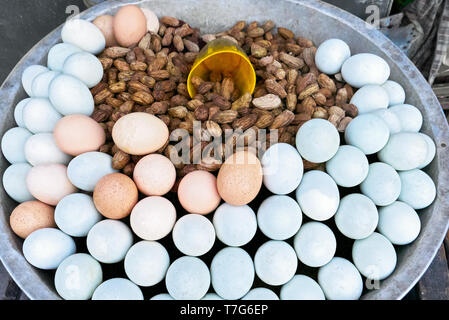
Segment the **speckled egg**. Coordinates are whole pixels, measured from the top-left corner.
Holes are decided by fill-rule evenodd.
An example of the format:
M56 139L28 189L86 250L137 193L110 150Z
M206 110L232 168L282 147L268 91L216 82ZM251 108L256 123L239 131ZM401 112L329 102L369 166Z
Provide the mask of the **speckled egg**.
M406 203L416 210L423 209L431 205L436 197L436 188L434 183L432 179L428 174L423 171L418 169L412 170L399 172L399 176L401 180L401 184L402 188L398 199Z
M63 117L53 106L48 99L42 98L34 98L29 101L23 110L23 120L25 125L28 130L34 133L48 133L53 131L55 127L57 122Z
M17 163L8 167L5 171L2 178L3 186L6 192L11 198L20 203L27 201L33 200L35 199L28 189L26 182L27 176L32 167L29 163Z
M34 166L42 164L58 163L66 165L69 163L72 157L60 150L56 144L52 133L40 133L30 137L27 141L24 148L27 161Z
M119 9L114 18L113 24L114 34L116 39L121 46L126 47L136 44L140 41L147 31L147 21L145 16L142 10L138 7L134 5L127 5Z
M89 52L96 55L103 51L106 45L106 41L100 29L92 23L88 21L74 18L67 21L64 25L61 32L61 36L64 43L69 43L74 45L80 48L85 51Z
M382 58L376 55L369 53L361 53L352 56L345 61L342 67L341 72L344 80L353 87L360 88L366 85L381 85L386 82L390 75L390 68L387 62Z
M158 154L152 154L146 156L140 160L139 160L134 169L133 178L140 192L150 196L160 196L169 192L172 188L176 179L176 170L172 162L165 156Z
M317 282L311 278L307 276L303 275L295 275L289 282L285 284L281 287L280 296L281 300L325 300L324 294L321 288Z
M12 212L10 218L10 224L12 229L15 234L24 239L28 237L31 233L39 229L46 228L55 228L56 226L54 216L54 208L50 206L39 201L27 201L17 206Z
M33 134L25 128L16 127L8 130L3 136L1 142L1 149L4 156L11 164L18 163L22 163L27 161L25 153L25 145L27 141Z
M379 209L379 220L378 231L395 245L405 245L414 241L418 236L420 232L421 226L420 218L414 209L405 203L403 202L397 201L389 205Z
M386 206L391 204L398 198L401 191L401 182L398 173L394 169L394 168L387 164L382 162L377 162L370 164L367 178L361 183L360 188L361 192L368 197L378 206Z

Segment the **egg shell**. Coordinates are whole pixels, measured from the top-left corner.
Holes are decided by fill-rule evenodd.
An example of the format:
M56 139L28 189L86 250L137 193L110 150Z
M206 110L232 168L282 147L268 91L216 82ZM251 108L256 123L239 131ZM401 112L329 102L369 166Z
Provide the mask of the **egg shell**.
M263 201L258 210L257 217L258 225L263 234L264 234L269 238L275 240L285 240L295 235L298 231L302 222L302 212L297 202L288 196L275 195L269 197Z
M133 178L140 192L150 196L160 196L169 192L175 183L176 179L176 170L172 162L165 156L158 154L151 154L139 160L134 169Z
M382 162L378 162L370 164L367 178L360 184L360 189L363 194L367 196L378 206L386 206L391 204L398 199L401 189L401 182L398 173L394 169L394 168L387 164Z
M168 200L159 196L153 196L142 199L135 205L131 213L130 220L131 227L135 234L145 240L160 240L169 234L172 230L176 221L176 210L173 204Z
M107 219L99 222L91 228L87 236L87 248L89 252L94 258L100 262L108 264L118 263L124 259L128 251L133 244L133 235L129 227L124 223L120 221Z
M93 197L96 208L101 214L107 218L114 219L121 219L127 217L131 212L138 200L138 191L133 181L126 175L119 173L114 173L105 176L98 182L94 190Z
M36 76L33 81L32 84L31 90L32 92L32 96L38 98L48 98L49 94L49 87L52 80L60 74L59 72L51 71L47 71Z
M23 254L28 262L39 269L50 270L56 269L64 259L76 252L76 246L74 240L69 236L57 229L53 228L42 228L44 229L39 229L31 233L25 240L23 244Z
M208 293L200 300L224 300L224 299L217 295L218 294L212 293Z
M355 194L350 194L341 199L339 207L335 216L335 222L340 232L347 237L353 239L362 239L371 235L375 230L379 220L377 208L372 200L362 194L354 193Z
M356 91L352 98L351 97L350 103L355 105L358 109L358 114L362 114L374 111L380 109L387 109L389 104L389 97L385 89L378 85L366 85Z
M217 237L220 241L229 246L242 246L250 242L257 232L257 219L253 210L248 205L238 206L234 206L223 202L216 210L213 217L213 223Z
M329 121L321 119L313 119L308 121L303 125L299 129L296 136L296 146L302 158L314 163L320 163L325 162L332 158L337 152L340 142L340 137L336 128Z
M279 297L271 290L266 288L258 287L260 288L255 288L249 291L241 300L279 300Z
M202 214L207 214L215 210L220 203L221 199L217 189L217 180L214 175L208 172L200 170L196 170L186 175L181 181L178 188L178 198L184 209L191 213Z
M169 132L167 127L164 122L155 116L147 113L138 112L134 112L120 118L114 125L112 133L112 138L119 149L129 154L136 155L146 155L154 152L160 149L167 141L169 137Z
M436 152L436 147L434 142L428 135L421 133L419 133L424 139L426 141L427 145L427 152L425 161L418 167L418 169L422 169L429 165L433 160L435 158Z
M105 39L106 43L106 47L109 47L118 46L118 44L115 38L114 33L113 25L114 17L109 15L104 15L97 17L93 22L93 24L99 28L103 35Z
M423 209L431 205L436 197L436 188L434 183L432 179L428 174L423 171L418 169L412 170L399 172L399 176L401 180L402 189L398 199L406 203L416 210Z
M318 282L328 300L358 300L362 294L363 288L363 282L359 272L355 266L349 261L343 258L338 257L334 257L329 263L319 269L318 274Z
M179 219L174 226L173 231L173 241L177 249L186 255L193 256L200 256L205 254L211 250L214 244L216 235L215 234L215 230L213 224L208 219L201 215L195 214L187 214Z
M374 111L371 113L381 118L385 122L389 129L391 135L399 132L402 130L401 123L395 113L394 113L389 109L379 109Z
M249 254L244 250L240 248L227 247L222 249L216 254L212 260L210 269L211 275L212 285L216 293L222 298L228 300L234 300L239 299L246 295L252 287L255 276L254 264Z
M411 170L416 168L423 164L426 159L428 150L427 143L423 137L420 134L412 132L401 132L391 136L387 144L378 154L379 160L390 165L397 170Z
M26 128L33 133L47 133L53 131L57 122L63 117L54 107L48 99L44 98L34 98L26 104L23 110L23 118Z
M56 144L52 133L40 133L30 137L27 141L24 148L26 158L29 163L34 166L42 164L58 163L66 165L69 163L72 157L60 150Z
M364 239L356 240L353 245L352 252L352 257L355 265L362 275L371 280L382 280L388 277L394 270L396 266L397 258L395 250L391 242L384 236L376 232L375 231L372 235Z
M334 157L326 163L326 171L334 180L339 186L346 187L354 187L360 184L368 176L369 166L368 160L364 153L359 149L353 146L344 145L339 147L338 151Z
M423 118L421 113L419 109L414 106L407 104L402 104L398 105L394 105L388 109L393 112L398 118L400 122L401 126L401 131L406 132L419 132L422 126L423 122Z
M81 53L76 53L68 57L65 62L63 68L63 72L68 75L75 77L82 81L88 88L92 88L98 84L102 80L103 76L103 67L101 63L97 57L87 52L79 52Z
M120 45L124 47L128 47L138 43L147 32L147 21L143 11L138 7L134 5L127 5L119 9L114 18L113 23L114 34L116 39Z
M343 79L350 85L357 88L372 84L375 85L382 85L387 81L390 75L390 68L387 62L382 58L376 55L369 53L360 53L348 58L343 64L341 71Z
M294 248L299 260L306 265L312 267L320 267L328 263L335 255L337 243L335 236L331 229L323 223L311 221L303 225L295 236L294 241Z
M16 127L8 130L3 136L1 142L1 149L4 156L11 164L17 163L21 163L26 162L25 149L25 145L27 141L33 134L25 128Z
M89 117L84 115L70 115L62 118L56 125L54 129L54 138L56 143L61 150L70 155L75 156L92 151L96 151L106 142L106 136L104 130L96 121Z
M49 71L49 69L43 66L39 65L31 65L25 69L22 75L21 82L22 80L22 85L25 91L28 95L28 96L32 96L32 85L33 81L38 75L43 73Z
M307 276L303 275L295 275L289 282L282 286L280 293L281 300L325 300L324 294L321 288L317 282L311 278Z
M285 143L277 143L269 148L264 154L261 160L263 171L263 182L269 191L276 194L288 194L294 191L298 186L302 178L304 170L303 163L301 157L296 149L290 145Z
M379 209L379 220L378 231L395 245L405 245L414 241L418 236L420 232L421 226L420 218L414 209L405 203L403 202L397 201L390 205Z
M373 154L381 150L388 142L390 134L387 124L379 117L373 114L367 113L369 114L363 114L358 116L351 121L347 127L345 133L345 139L347 144L357 147L367 155Z
M322 72L329 75L333 75L340 72L342 66L345 61L351 56L351 52L349 46L343 40L337 39L328 39L321 44L318 48L316 52L315 58L315 62L318 69Z
M211 277L207 265L200 259L193 257L184 256L184 257L179 258L172 263L167 271L166 279L165 280L167 289L170 295L176 300L200 300L207 292L210 286Z
M147 21L147 30L152 33L157 34L159 30L160 25L159 20L157 16L154 12L147 8L141 8L141 9L145 16Z
M15 201L20 203L28 201L35 200L35 199L28 189L26 182L27 176L32 167L32 166L27 163L17 163L8 167L5 171L2 178L3 186L7 194Z
M90 192L93 192L99 180L110 174L118 172L118 171L112 168L112 157L106 153L100 152L88 152L80 155L71 160L68 166L67 173L69 179L73 185L82 190Z
M330 219L336 212L339 205L340 197L338 188L334 180L327 174L321 171L313 170L305 173L300 185L296 191L296 198L300 206L303 213L313 220L322 221Z
M163 294L158 294L154 296L151 298L149 299L152 300L174 300L173 297L172 297L167 293L161 293Z
M63 72L63 66L66 59L70 56L75 53L83 52L83 50L76 46L68 43L60 43L53 46L49 51L47 61L47 65L51 70L59 72Z
M404 103L406 98L405 92L403 88L400 84L396 82L391 80L387 80L382 86L386 91L389 97L389 106L391 106Z
M74 237L85 237L93 226L100 221L102 218L101 214L96 210L92 197L88 195L80 193L74 193L63 198L57 205L54 214L54 218L57 225L62 231Z
M14 117L16 124L20 127L25 128L25 124L23 120L23 110L26 105L31 99L32 98L28 98L21 100L16 106L14 110Z
M245 151L238 151L224 161L219 171L217 179L217 186L219 195L223 198L223 200L232 205L244 205L250 203L256 197L260 190L263 178L263 171L259 159L252 153Z
M94 107L94 100L89 89L81 80L69 75L61 74L54 79L50 84L49 93L49 98L55 109L63 115L82 114L89 116L93 113Z
M144 300L143 294L140 288L128 279L120 278L114 278L106 281L97 287L92 296L92 300L130 300Z
M104 50L106 43L105 37L103 35L100 29L90 22L85 20L79 19L69 19L64 25L61 32L61 36L64 43L68 43L76 46L83 50L96 55L100 53Z
M160 243L153 241L140 241L132 246L126 255L124 265L126 274L131 281L140 286L147 287L155 285L164 279L165 276L170 264L170 259L167 250Z
M58 268L55 275L55 286L58 293L64 300L87 300L91 298L96 288L102 283L103 275L101 265L93 258L87 254L81 253L70 256L63 261Z
M39 201L27 201L17 206L12 212L10 218L10 224L12 229L14 233L23 239L27 238L31 233L39 229L46 228L55 228L56 226L54 218L54 208L43 203Z

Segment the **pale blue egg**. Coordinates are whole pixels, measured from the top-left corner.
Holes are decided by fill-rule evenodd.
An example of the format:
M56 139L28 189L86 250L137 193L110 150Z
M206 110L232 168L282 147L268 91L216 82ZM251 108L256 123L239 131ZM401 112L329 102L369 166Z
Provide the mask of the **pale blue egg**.
M172 232L173 236L173 240L175 245L179 251L186 255L195 256L201 256L211 250L214 244L216 236L214 227L210 220L202 215L196 214L188 214L180 218L175 224Z
M85 20L79 19L69 19L64 25L61 32L61 36L64 43L69 43L75 45L83 50L91 53L96 55L103 51L105 47L106 41L100 29L90 22Z
M260 288L255 288L250 290L241 300L279 300L279 297L271 290L266 288L258 287Z
M18 127L10 129L3 135L1 142L1 149L4 156L11 164L18 163L22 163L27 161L25 154L25 145L27 141L32 135L30 131L24 128Z
M3 175L3 186L6 192L11 198L20 203L28 201L34 200L36 199L32 196L27 187L26 180L29 171L33 167L27 163L17 163L8 167L5 171Z
M106 281L97 287L92 296L92 300L144 300L143 294L140 288L128 279L120 278L114 278Z
M25 155L27 160L31 165L36 166L42 164L60 163L66 165L71 161L72 157L60 150L55 141L52 133L39 133L30 137L27 141L25 145Z
M24 71L21 79L23 87L26 93L30 96L32 96L32 85L33 81L38 75L43 73L49 71L49 69L43 66L39 65L32 65L28 67L27 67Z
M80 52L72 55L67 58L64 64L63 71L64 73L75 77L79 79L90 88L95 86L102 80L103 76L103 67L101 63L97 57L87 52Z
M54 107L48 99L44 98L32 98L23 109L23 118L26 128L30 131L34 133L46 133L53 132L56 123L63 117Z
M31 99L32 98L28 98L21 100L16 106L14 110L14 118L16 122L17 125L24 128L25 126L23 119L23 110L26 105Z
M390 75L390 68L387 62L382 58L376 55L369 53L362 53L360 54L356 54L345 60L341 70L342 76L345 81L353 87L360 88L366 85L382 85L387 81Z
M52 71L48 71L43 73L42 73L35 77L32 83L32 96L38 98L48 98L49 94L49 87L52 80L60 74L59 72Z
M54 46L49 50L47 62L48 68L54 71L62 72L64 63L66 59L74 53L83 52L83 50L74 45L67 43L59 43Z
M295 275L289 282L282 286L280 293L281 300L325 300L324 294L321 288L317 282L313 279L307 276L303 275Z

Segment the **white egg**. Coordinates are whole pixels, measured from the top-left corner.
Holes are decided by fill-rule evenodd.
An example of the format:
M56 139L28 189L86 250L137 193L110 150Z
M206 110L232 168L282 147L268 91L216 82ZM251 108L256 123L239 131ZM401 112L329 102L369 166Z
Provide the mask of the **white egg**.
M324 294L321 288L317 282L311 278L307 276L303 275L295 275L289 282L282 286L280 293L281 300L325 300Z
M200 300L224 300L224 299L217 295L218 294L212 293L208 293Z
M428 135L421 133L419 133L424 139L426 141L427 145L427 152L425 161L419 166L418 165L418 169L422 169L429 165L433 160L435 158L436 152L436 147L434 142Z
M107 175L118 171L112 168L112 157L106 153L98 152L87 152L76 157L72 160L70 162L67 169L67 175L72 184L78 188L85 191L93 192L96 185L100 179Z
M94 258L103 263L110 264L122 261L133 243L133 234L129 227L124 223L120 221L107 219L97 223L89 230L87 237L87 248L89 252Z
M159 20L157 16L154 12L147 8L141 8L146 18L147 22L147 27L148 31L153 33L156 34L158 33L160 24L159 25Z
M172 232L173 236L173 240L175 245L179 251L186 255L195 256L200 256L210 251L214 244L216 235L214 227L210 220L202 215L196 214L187 214L182 217L176 222Z
M294 247L299 260L306 265L312 267L320 267L326 264L334 257L336 250L337 242L334 234L330 228L324 224L319 222L308 222L301 227L294 239Z
M399 132L402 130L400 121L399 120L395 113L394 113L389 109L379 109L374 111L371 113L381 118L387 125L391 134L394 134Z
M51 70L59 72L63 72L63 66L66 59L70 56L75 53L83 52L83 50L74 45L67 43L59 43L51 48L48 54L47 65Z
M151 298L149 299L152 300L175 300L170 295L166 293L161 293L163 294L158 294L154 296Z
M327 264L319 269L318 274L318 282L328 300L356 300L360 298L363 290L363 282L360 274L356 267L349 261L343 258L335 257Z
M430 176L421 170L417 169L412 170L400 172L398 172L401 180L402 188L400 195L398 199L406 203L416 210L423 209L431 205L434 200L436 196L436 188L434 183Z
M102 80L103 76L103 68L101 63L97 57L87 52L79 52L81 53L76 53L68 57L65 61L63 68L63 72L68 75L74 76L83 82L87 87L91 88L95 86Z
M65 153L60 150L57 146L52 133L38 133L38 134L31 136L27 141L24 148L27 161L34 166L42 164L58 163L66 165L69 163L72 157Z
M387 93L389 97L389 106L391 106L404 103L406 98L405 92L403 88L400 84L396 82L391 80L387 80L382 86L387 92Z
M282 241L271 240L264 243L256 252L254 262L256 273L260 279L268 285L277 286L285 284L292 279L296 272L298 263L298 259L294 250L288 242Z
M384 121L379 117L373 114L367 114L359 115L350 122L345 131L345 137L346 143L357 147L367 155L373 154L381 150L388 142L390 134L388 127Z
M23 254L28 262L39 269L50 270L56 269L64 259L76 252L76 246L74 241L71 237L59 230L54 228L42 228L44 229L39 229L31 233L25 240L23 244Z
M53 132L56 123L63 117L54 107L48 99L42 98L34 98L29 101L23 110L23 118L26 128L30 131L34 133L46 133Z
M214 257L211 263L211 275L212 285L216 293L222 298L228 300L234 300L239 299L248 293L252 286L255 277L254 264L249 254L245 250L238 248L226 247L218 252Z
M64 232L74 237L83 237L87 236L92 227L99 222L103 218L97 210L94 204L92 197L88 195L79 193L74 193L63 198L56 206L54 216L57 226Z
M340 197L338 188L334 180L327 174L321 171L313 170L305 173L300 185L296 191L296 198L303 213L313 220L322 221L327 220L333 216L336 212L339 204Z
M419 109L411 105L407 104L402 104L398 105L394 105L388 109L393 112L398 118L400 122L401 126L401 131L408 132L419 132L422 126L423 122L423 118L421 113Z
M334 156L338 149L340 142L340 137L338 132L334 125L332 125L329 121L321 119L313 119L308 121L300 127L296 136L296 146L301 156L308 161L315 163L319 163L326 162Z
M132 246L126 255L124 263L125 271L129 279L138 285L144 287L154 286L155 285L163 280L170 265L170 259L167 250L160 243L153 241L140 241Z
M334 157L326 163L326 171L335 181L339 186L346 187L353 187L359 185L367 176L369 168L368 160L364 153L359 149L353 146L345 145L339 147L338 151Z
M91 115L94 109L94 101L91 93L88 87L81 81L74 77L67 75L60 75L51 82L49 90L49 98L55 109L64 115L79 114L83 114L89 116Z
M143 300L144 298L143 294L140 288L128 279L120 278L114 278L106 281L97 287L93 294L92 299L93 300Z
M21 163L26 162L25 149L25 145L27 141L33 134L25 128L16 127L8 130L3 136L1 142L1 149L4 156L11 164L17 163Z
M279 297L271 290L266 288L258 287L260 288L255 288L249 291L241 300L279 300Z
M43 73L42 73L35 77L32 83L32 96L38 98L48 98L49 94L49 87L52 80L60 74L59 72L52 71L48 71Z
M184 256L184 257L179 258L172 263L168 269L165 281L166 281L166 286L169 293L175 300L200 300L207 292L210 286L211 276L208 267L203 261L195 257Z
M388 277L394 270L396 266L397 258L395 250L391 242L384 236L376 232L375 232L365 239L356 240L353 245L352 252L352 257L355 265L362 275L371 280L382 280Z
M379 209L379 220L378 231L396 245L405 245L414 241L418 236L420 232L421 226L420 218L414 209L405 203L403 202L397 201L390 205Z
M96 55L103 51L105 47L106 43L104 36L99 28L92 23L88 21L80 19L69 19L64 25L61 32L61 36L64 43L69 43L75 45L83 50Z
M298 231L302 223L302 212L297 202L288 196L277 195L273 195L264 200L259 207L257 214L257 219L260 230L269 238L275 240L285 240L295 235Z
M29 191L26 185L26 178L29 171L32 167L29 163L17 163L8 167L5 171L3 175L3 186L6 192L11 198L20 203L28 201L35 200Z
M284 143L277 143L269 148L264 154L261 161L263 172L263 182L269 191L276 194L288 194L294 191L298 186L302 178L304 170L302 159L297 150L291 145Z
M255 213L248 205L238 206L234 206L227 203L222 203L216 210L213 217L213 223L217 237L220 241L229 246L242 246L250 242L253 238L257 231L257 219Z
M81 253L70 256L63 261L58 268L55 275L55 286L58 293L64 300L87 300L91 298L96 288L101 284L103 276L101 265L93 258L87 254Z
M315 60L316 65L320 71L326 74L331 75L339 73L343 64L351 55L350 47L343 41L339 39L328 39L321 44L316 51Z
M411 170L416 168L425 162L427 155L428 148L425 139L420 134L411 132L401 132L393 135L392 134L386 146L378 153L379 160L390 165L397 170Z
M387 62L382 58L376 55L368 53L362 53L354 55L346 60L343 65L341 71L343 79L352 86L358 88L371 84L376 85L381 85L386 82L390 75L390 68Z
M353 239L362 239L367 237L375 231L378 223L378 211L373 201L367 197L361 194L353 193L355 194L350 194L341 199L339 208L335 216L336 225L340 232L347 237Z
M398 173L388 164L380 162L370 164L367 178L361 183L360 188L361 192L368 197L378 206L387 206L397 200L401 191L401 182Z
M49 69L43 66L39 65L31 65L25 69L22 75L21 82L22 80L22 85L26 93L30 96L32 96L32 85L33 81L38 75L43 73L49 71Z
M389 104L389 98L387 92L381 86L377 85L366 85L356 91L352 98L351 97L350 103L355 105L358 109L358 114L362 114L371 112L380 109L387 109Z
M16 105L16 106L14 110L14 118L17 125L24 128L25 126L23 119L23 110L26 105L31 99L32 98L27 98L22 100Z

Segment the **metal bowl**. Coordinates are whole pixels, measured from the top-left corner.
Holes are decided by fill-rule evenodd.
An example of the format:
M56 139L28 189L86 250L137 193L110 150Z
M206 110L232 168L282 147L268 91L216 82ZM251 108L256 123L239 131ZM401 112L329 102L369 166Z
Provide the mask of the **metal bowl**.
M387 279L380 283L380 289L370 291L364 295L362 299L401 299L416 283L430 264L447 231L449 219L448 181L449 135L448 125L438 101L427 82L416 68L396 46L379 32L373 29L363 21L348 13L330 5L317 1L271 0L150 0L136 1L122 0L104 2L82 13L81 18L91 20L102 14L114 14L120 6L134 4L150 8L159 16L168 15L175 16L206 32L217 32L230 27L238 20L257 21L273 20L277 25L289 27L296 33L311 39L317 44L329 38L337 37L347 42L354 53L369 52L383 57L391 66L391 79L400 82L407 93L407 102L419 107L424 117L423 131L434 139L437 147L437 156L427 170L437 186L437 198L431 206L420 212L422 227L421 233L413 244L398 248L398 263L395 272ZM0 190L1 203L0 222L0 257L6 268L23 291L32 299L60 299L55 291L51 274L36 269L27 263L22 253L22 240L15 236L9 226L9 216L16 203L8 197L4 190ZM61 41L60 26L31 49L16 66L0 89L1 110L0 115L0 130L2 134L10 128L15 126L13 115L14 106L26 96L20 81L23 70L28 66L34 64L46 64L46 57L50 47ZM0 169L2 173L9 165L3 156L0 161Z

